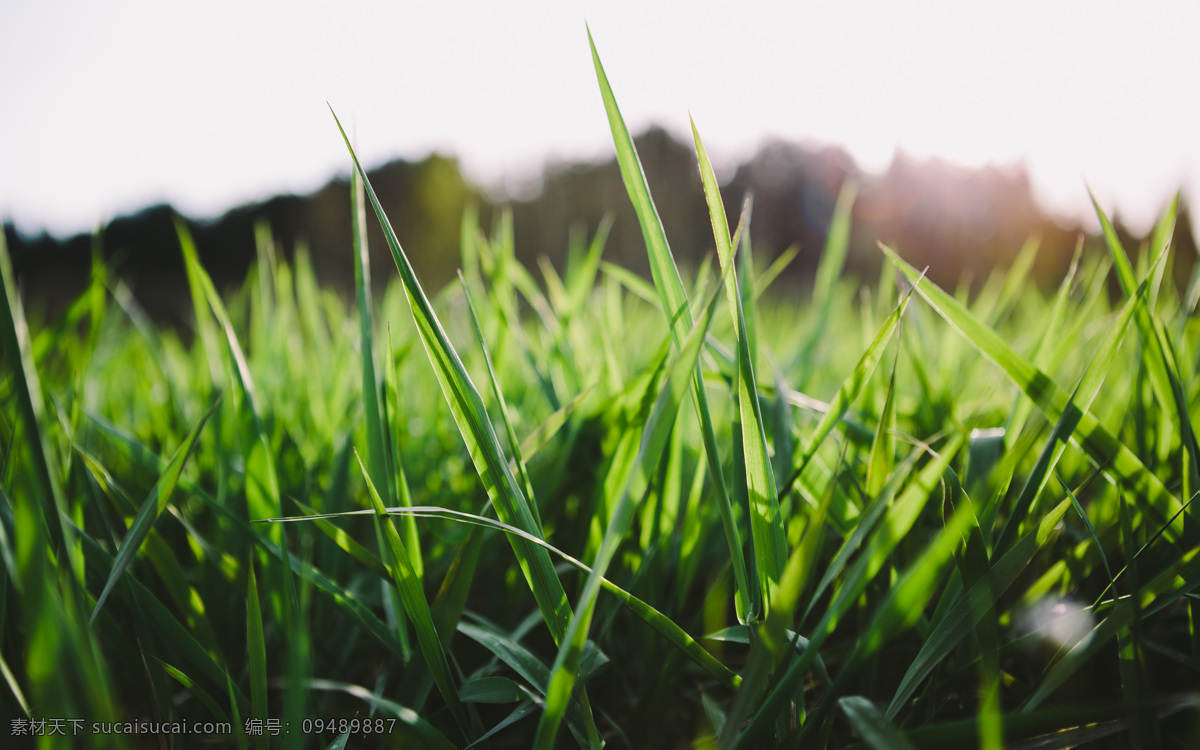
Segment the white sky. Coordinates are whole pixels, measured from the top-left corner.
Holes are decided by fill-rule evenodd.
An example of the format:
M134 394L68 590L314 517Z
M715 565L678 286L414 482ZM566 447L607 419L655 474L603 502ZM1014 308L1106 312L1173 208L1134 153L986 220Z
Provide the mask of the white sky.
M1143 229L1181 184L1196 203L1200 195L1200 2L741 2L433 2L86 2L6 0L0 8L0 219L14 219L23 231L87 232L99 222L164 199L193 216L208 216L282 191L309 192L349 166L326 100L351 129L368 166L396 157L419 158L432 149L458 154L469 176L492 185L535 173L548 158L608 158L613 149L586 42L587 20L626 119L634 133L655 121L685 138L690 110L718 166L749 156L764 137L845 145L865 169L884 169L898 146L918 157L936 154L962 164L1026 162L1039 197L1053 210L1081 215L1088 210L1085 178L1105 207Z

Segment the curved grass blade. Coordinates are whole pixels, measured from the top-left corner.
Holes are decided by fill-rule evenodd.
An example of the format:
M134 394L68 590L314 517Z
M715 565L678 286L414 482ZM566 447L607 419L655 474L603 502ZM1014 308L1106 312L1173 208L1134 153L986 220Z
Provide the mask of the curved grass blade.
M851 373L843 382L834 398L825 409L821 419L810 436L791 476L781 489L781 496L789 491L801 476L829 433L840 422L872 376L904 314L912 297L912 289L903 298L891 315L887 318ZM846 526L850 519L844 509L834 508L833 517Z
M543 750L552 748L559 723L575 685L581 656L603 576L634 516L637 504L645 497L675 422L681 400L698 367L699 356L720 295L714 294L702 319L696 323L670 368L667 380L655 401L653 409L644 427L636 461L613 511L569 629L556 657L545 710L540 721L534 747ZM733 270L731 265L726 271L727 276Z
M915 746L866 698L859 696L847 696L838 700L838 704L852 725L869 745L876 750L915 750Z
M152 488L124 539L106 583L92 611L90 622L94 623L98 613L124 571L133 560L158 517L166 506L177 485L185 463L195 447L199 434L219 404L221 397L219 393L206 412L180 445Z
M1066 407L1068 396L1051 378L1019 354L995 332L980 322L955 299L931 283L920 283L921 275L891 249L881 244L883 251L909 279L930 305L980 352L1003 368L1014 382L1052 419L1058 420ZM1081 411L1078 428L1072 433L1072 439L1123 489L1147 500L1147 506L1155 511L1156 520L1161 522L1175 515L1181 506L1179 501L1145 465L1088 411ZM1178 534L1168 529L1166 533L1171 541L1177 540Z
M809 646L800 657L792 662L740 736L736 734L744 717L732 717L720 741L720 747L748 748L763 737L786 704L795 694L800 682L825 642L908 532L927 503L933 489L942 478L952 459L963 444L963 436L955 435L949 442L917 475L887 512L879 528L872 536L865 549L848 571L842 584L809 638Z
M542 524L533 489L532 483L529 478L524 458L510 418L507 403L502 392L477 314L473 299L461 270L459 276L460 283L467 305L476 339L483 354L491 386L504 422L507 437L514 456L513 460L517 477L520 481L536 525L541 528Z
M465 736L469 737L471 732L450 673L449 665L435 627L423 588L412 567L410 556L396 528L387 517L388 513L371 481L366 468L359 457L359 464L366 481L374 510L383 528L390 561L391 573L405 610L413 623L426 666L430 671L452 714Z
M177 668L153 656L163 669L163 670L199 700L216 720L220 722L229 722L227 715L210 695L193 679Z
M741 678L714 657L666 615L604 577L600 585L637 616L722 684L732 689L741 684ZM416 506L408 508L388 508L389 515L434 518L466 523L520 537L547 550L586 574L590 574L592 569L579 560L533 535L494 519L449 509L429 506ZM274 519L265 522L284 522L319 521L340 517L373 514L374 510ZM377 560L368 566L374 569L380 564Z
M663 226L651 196L638 154L620 112L591 35L588 28L588 37L595 69L614 142L618 163L627 192L635 210L644 238L655 286L664 311L667 315L673 338L677 344L685 338L692 323L692 318L683 284L669 247ZM701 370L697 366L693 379L693 402L700 422L706 457L717 494L717 504L733 567L736 590L735 606L739 619L759 618L760 613L751 611L752 596L742 548L741 536L734 519L731 500L724 475Z
M485 741L504 729L529 715L534 712L536 707L533 701L525 701L512 711L512 712L464 750L467 750Z
M540 538L542 534L525 496L504 457L480 396L436 315L417 278L339 121L338 126L373 207L397 266L421 340L477 470L500 520ZM521 568L550 631L556 642L561 642L571 616L566 594L546 551L523 540L510 537Z
M726 294L738 340L738 365L737 392L752 540L762 599L762 618L769 617L769 604L776 596L788 557L786 541L773 468L768 459L765 428L762 417L754 363L755 352L736 272L733 267L733 252L728 223L716 178L696 125L692 120L692 130L703 184L719 260L726 273ZM744 222L749 214L749 202L742 214Z
M489 628L463 623L459 623L458 630L484 647L500 660L529 682L537 696L538 702L544 704L544 698L550 685L550 671L539 658L515 640L516 636L512 637ZM583 730L579 704L575 701L571 701L566 712L566 720L573 735L581 746L588 745L588 739Z
M504 677L495 676L479 678L464 684L459 692L460 698L463 702L477 702L493 704L518 702L524 699L526 695L515 681Z
M397 737L399 746L408 747L408 743L415 742L415 747L426 748L434 750L452 750L455 746L440 732L411 709L389 700L376 696L369 690L362 686L323 679L312 679L306 681L304 686L312 690L341 692L357 698L365 702L373 708L399 720L402 727L408 730L409 737Z

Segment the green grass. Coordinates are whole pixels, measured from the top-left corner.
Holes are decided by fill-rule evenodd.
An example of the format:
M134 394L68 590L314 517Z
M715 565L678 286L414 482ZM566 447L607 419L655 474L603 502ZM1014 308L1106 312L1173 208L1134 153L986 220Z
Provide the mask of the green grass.
M145 747L161 738L90 735L92 722L229 722L234 735L174 737L177 747L889 747L1192 747L1198 742L1200 537L1191 500L1200 480L1200 455L1193 427L1200 331L1193 319L1197 291L1166 284L1177 205L1168 207L1148 246L1131 257L1098 207L1105 241L1084 247L1061 287L1049 296L1024 283L1037 244L972 294L943 292L886 246L884 278L870 288L843 276L855 187L843 189L811 296L777 297L769 286L796 251L760 268L749 201L731 222L695 123L697 162L710 209L716 264L680 272L596 47L591 50L621 172L646 240L651 283L602 261L608 222L571 241L565 269L518 264L508 215L484 231L471 211L463 217L461 280L431 295L417 277L360 167L353 180L356 299L352 306L319 288L306 255L279 259L268 227L258 228L259 257L240 291L219 296L180 224L195 324L183 334L149 324L122 282L95 261L91 286L54 324L29 331L6 252L0 251L5 300L0 307L0 704L10 733L25 720L83 719L87 739L42 737L41 747ZM379 302L372 299L365 226L378 220L399 271Z

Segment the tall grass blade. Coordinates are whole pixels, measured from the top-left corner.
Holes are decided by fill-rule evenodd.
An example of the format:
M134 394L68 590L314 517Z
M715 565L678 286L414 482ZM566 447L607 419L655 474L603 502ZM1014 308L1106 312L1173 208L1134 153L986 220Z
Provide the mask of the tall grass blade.
M262 613L259 603L258 590L252 557L247 563L247 638L248 658L251 687L251 718L265 720L269 715L268 709L266 651ZM265 734L255 735L255 743L258 748L268 748L268 740Z
M588 36L594 65L614 142L618 163L627 192L633 204L645 242L655 286L664 311L667 315L673 338L677 344L685 338L693 322L682 281L669 247L663 226L653 202L637 152L617 105L616 100L602 65L589 29ZM697 369L693 378L693 401L700 422L706 457L717 495L717 504L733 568L736 588L736 611L740 619L758 619L762 614L750 610L751 598L749 579L744 561L741 535L734 518L732 503L723 470L701 371Z
M726 294L734 327L738 340L738 364L737 393L750 515L751 538L754 550L763 606L762 617L769 617L769 603L776 595L788 555L773 467L768 460L766 436L758 393L754 359L755 354L736 272L733 268L733 252L728 223L713 168L693 120L692 130L703 184L719 260L726 273ZM748 216L748 204L742 220Z
M702 647L673 621L661 612L605 577L601 582L602 588L614 596L633 613L722 684L735 689L741 682L739 677ZM520 537L553 553L578 570L590 575L592 568L558 548L528 533L499 521L481 516L443 508L424 506L388 509L389 514L417 518L435 518L470 524ZM366 514L375 511L352 511L343 513L303 516L270 520L270 522L288 522L311 521L319 524L327 519ZM359 559L365 566L376 571L381 564L375 559ZM335 533L340 542L355 544L342 533ZM365 550L357 554L346 549L358 559L360 554L373 558L370 552ZM438 632L443 632L440 626Z
M144 540L167 505L175 489L184 466L194 449L200 433L220 403L220 393L206 412L177 449L148 495L123 541L105 585L93 608L90 620L93 624L98 613L122 574L137 554Z
M996 333L980 322L956 300L931 283L917 283L921 275L889 248L881 245L885 253L909 279L927 302L980 352L1003 368L1014 382L1052 419L1059 419L1066 407L1068 396L1051 378L1019 354ZM1125 490L1145 497L1158 520L1163 521L1173 516L1180 507L1180 502L1163 485L1162 481L1146 468L1144 464L1088 411L1082 411L1072 438L1091 458ZM1178 534L1168 531L1169 539L1176 539Z
M427 666L452 715L466 737L470 738L471 732L449 669L449 664L436 630L423 588L412 567L411 558L393 524L387 516L387 512L360 457L359 462L366 481L374 510L383 528L392 577L404 606L406 613L414 624L419 644Z
M644 498L675 422L680 402L696 369L703 342L710 326L719 296L715 293L702 320L697 322L675 359L643 430L637 457L619 500L608 521L604 536L564 642L560 646L547 696L546 709L540 721L534 745L541 750L550 750L568 700L574 688L584 644L597 597L605 572L632 520L638 503Z
M500 519L535 536L542 537L527 499L504 458L481 398L449 340L419 282L339 121L339 129L379 221L403 282L408 301L424 347L474 463ZM572 616L565 592L546 551L523 540L510 538L523 573L554 639L561 643ZM589 716L589 735L595 733Z

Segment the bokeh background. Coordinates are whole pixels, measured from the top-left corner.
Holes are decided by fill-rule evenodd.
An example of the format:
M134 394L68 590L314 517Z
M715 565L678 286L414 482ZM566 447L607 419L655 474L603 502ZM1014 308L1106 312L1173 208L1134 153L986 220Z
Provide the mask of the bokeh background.
M401 240L427 284L435 288L454 274L463 207L475 204L486 226L504 205L513 208L519 257L560 261L572 225L593 230L607 211L616 216L605 258L644 271L645 250L616 169L587 41L590 28L638 147L675 253L695 263L712 247L689 130L689 113L705 138L733 212L748 190L755 195L753 235L763 263L797 242L801 253L780 286L801 295L819 256L834 199L846 178L860 184L849 270L870 279L880 267L876 239L889 242L942 285L976 282L1013 258L1030 235L1043 242L1034 277L1049 285L1062 276L1080 233L1095 233L1088 185L1134 249L1174 193L1184 191L1177 244L1195 248L1189 199L1200 194L1200 5L1184 2L827 3L479 2L215 2L196 5L123 2L6 3L0 13L0 216L24 294L36 315L50 315L84 286L95 230L103 253L153 315L180 316L184 284L172 216L188 217L205 263L219 284L239 283L254 254L254 221L268 220L284 254L306 244L324 283L343 289L351 284L348 158L326 103L346 122ZM378 269L391 267L379 236L372 243Z

